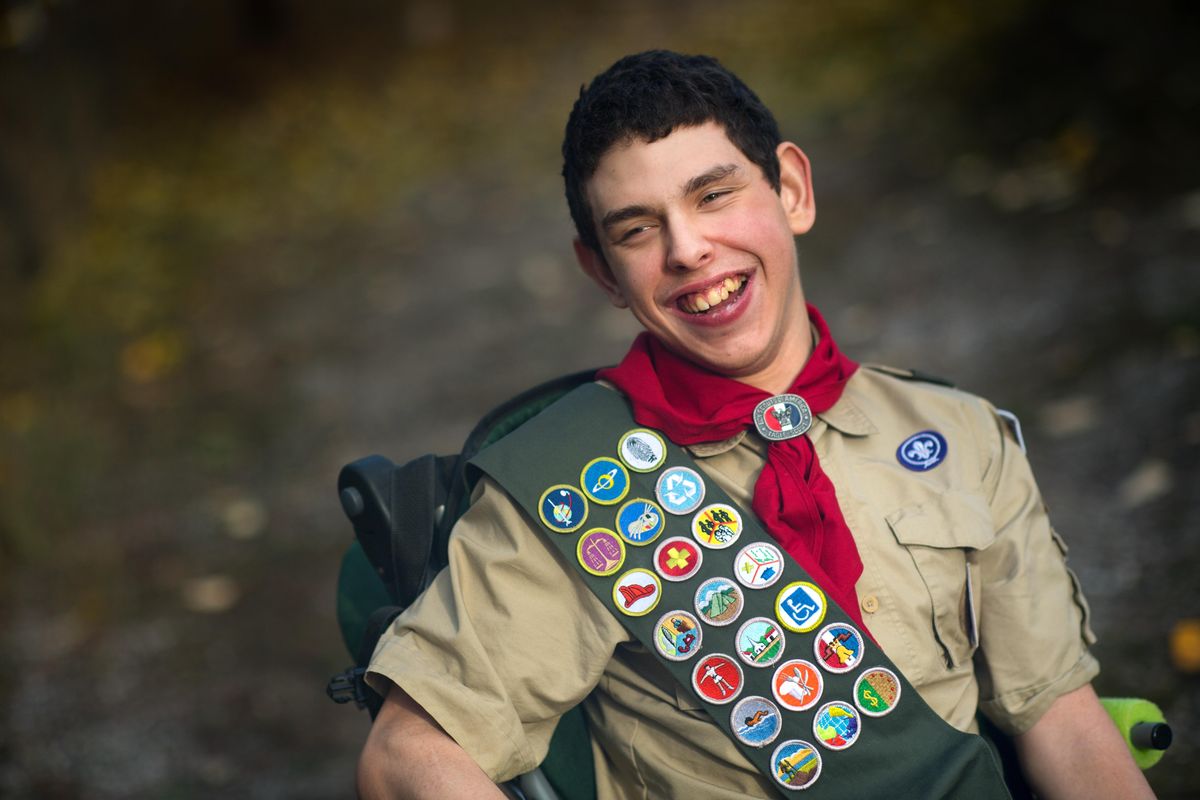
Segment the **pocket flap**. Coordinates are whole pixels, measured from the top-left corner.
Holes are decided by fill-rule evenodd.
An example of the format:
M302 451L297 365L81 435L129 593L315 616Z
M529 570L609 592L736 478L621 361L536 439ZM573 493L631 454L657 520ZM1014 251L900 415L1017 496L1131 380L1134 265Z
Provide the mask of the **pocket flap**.
M955 492L948 492L941 495L931 496L918 503L903 507L886 516L886 521L899 542L906 546L914 545L938 548L961 548L981 550L987 548L995 538L990 512L981 496Z

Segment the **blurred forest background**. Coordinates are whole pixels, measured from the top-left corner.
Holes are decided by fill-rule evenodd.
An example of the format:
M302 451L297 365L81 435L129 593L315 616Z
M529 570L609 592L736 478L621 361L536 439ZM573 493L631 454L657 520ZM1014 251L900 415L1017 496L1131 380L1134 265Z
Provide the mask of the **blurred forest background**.
M853 0L849 2L399 2L3 0L0 12L0 796L22 798L348 797L367 716L326 700L323 682L348 663L334 620L335 572L351 533L337 505L334 479L343 462L376 451L400 461L430 450L453 451L482 412L536 381L620 358L634 330L574 269L558 172L561 129L579 86L624 53L656 47L715 54L753 85L814 162L819 223L799 244L806 286L851 356L939 373L1021 415L1044 492L1092 603L1103 694L1147 696L1163 706L1178 732L1176 748L1148 775L1162 797L1200 796L1196 737L1200 734L1200 188L1200 5L1164 2Z

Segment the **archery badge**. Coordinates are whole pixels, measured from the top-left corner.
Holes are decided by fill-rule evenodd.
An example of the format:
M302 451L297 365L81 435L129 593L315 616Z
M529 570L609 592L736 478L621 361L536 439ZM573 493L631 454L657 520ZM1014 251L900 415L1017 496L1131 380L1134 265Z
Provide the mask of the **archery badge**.
M822 628L814 640L814 649L818 662L827 670L834 673L843 673L851 671L861 663L864 653L864 643L862 635L850 625L843 623L833 623Z
M754 617L743 624L738 632L736 643L738 656L748 665L756 667L766 667L775 664L782 656L784 649L784 638L779 626L775 621L762 617Z
M776 599L775 608L778 619L789 630L799 633L804 633L815 629L825 617L827 602L824 594L814 583L799 581L788 584L779 591Z
M782 742L774 751L771 758L772 774L777 783L785 789L795 791L809 788L819 777L822 767L821 757L815 746L805 741L793 739Z
M713 626L724 626L732 624L742 612L744 598L741 587L729 578L721 577L714 577L703 582L695 593L694 603L697 612L701 619Z
M590 500L603 505L613 505L623 500L629 490L629 475L624 465L616 459L609 457L600 457L588 462L581 472L580 480L583 491Z
M777 667L772 680L772 689L774 697L785 709L793 711L804 711L814 706L819 700L823 692L823 676L815 665L803 659L792 659Z
M859 713L849 704L842 701L831 701L820 708L814 717L813 724L814 736L820 744L832 750L842 750L848 748L858 739L861 729Z
M731 505L717 503L704 507L692 518L692 535L703 545L711 549L724 549L730 547L741 535L743 528L740 512Z
M692 540L681 537L672 537L659 544L655 551L654 560L655 568L659 575L669 581L676 582L685 581L697 573L702 563L703 557L701 548Z
M706 489L703 479L694 469L681 466L675 466L667 469L660 475L656 484L656 496L662 506L669 512L676 515L690 514L698 508L704 499Z
M693 670L692 677L693 688L702 699L714 704L725 704L733 701L741 691L743 680L743 672L738 663L729 656L717 653L709 655L698 662Z
M666 450L665 442L659 434L649 429L639 428L627 432L620 438L618 446L618 455L632 471L645 473L653 472L662 466Z
M771 701L763 697L750 695L744 698L735 705L730 715L730 727L736 739L751 747L760 748L771 744L779 734L782 722L780 710Z
M861 712L871 717L881 717L891 712L898 703L901 692L901 685L897 676L891 671L882 667L876 667L863 671L856 680L854 687L854 702Z
M611 531L603 528L593 528L580 537L577 546L577 558L587 573L601 577L613 574L621 567L625 558L625 547L623 541Z
M784 564L781 552L775 545L763 542L748 545L739 552L734 561L734 575L743 586L752 589L766 588L774 584L782 574Z
M694 615L686 611L676 610L667 613L660 617L655 627L653 640L655 648L664 658L674 661L683 661L694 656L701 646L702 634L699 622Z
M812 421L811 411L806 401L796 394L781 394L767 399L758 404L753 413L754 422L759 433L768 441L781 441L802 435L811 427Z
M662 509L652 501L641 498L636 498L626 503L618 510L616 521L618 531L622 538L629 543L638 546L647 545L656 539L664 529L665 519Z
M613 601L621 612L630 616L644 616L657 606L661 593L661 581L652 571L642 568L634 568L621 575L614 584L612 593Z
M582 527L587 517L588 508L586 499L578 488L564 484L550 487L543 493L539 502L538 512L543 523L551 530L558 533L571 533Z

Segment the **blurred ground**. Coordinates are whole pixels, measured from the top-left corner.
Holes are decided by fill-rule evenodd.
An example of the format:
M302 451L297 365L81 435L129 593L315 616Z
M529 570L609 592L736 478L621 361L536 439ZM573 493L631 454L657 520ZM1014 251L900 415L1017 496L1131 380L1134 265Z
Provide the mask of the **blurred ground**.
M720 3L610 5L350 2L324 8L283 0L208 3L0 3L0 614L0 796L23 798L347 797L367 718L324 698L324 679L346 665L332 612L337 561L350 536L332 490L341 463L371 451L402 460L429 450L452 451L481 412L540 379L618 360L634 330L573 269L558 174L560 129L579 85L623 53L658 46L715 53L756 88L813 159L820 219L800 245L806 286L851 356L943 374L1021 415L1044 493L1092 603L1103 694L1146 696L1161 704L1177 730L1177 746L1149 775L1161 797L1196 797L1200 678L1168 653L1173 625L1200 616L1200 268L1200 165L1192 153L1200 110L1196 9L1152 0L1130 7L1009 0L970 10L948 0L836 4Z

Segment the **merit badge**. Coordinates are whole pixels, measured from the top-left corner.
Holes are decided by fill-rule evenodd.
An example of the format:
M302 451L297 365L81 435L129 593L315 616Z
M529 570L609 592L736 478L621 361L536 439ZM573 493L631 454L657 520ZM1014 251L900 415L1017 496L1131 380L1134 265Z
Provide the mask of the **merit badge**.
M598 576L608 576L617 571L625 560L625 545L612 531L602 528L593 528L580 537L577 546L577 556L580 563L588 573Z
M584 525L588 512L587 501L578 488L564 484L550 487L543 493L539 502L539 515L544 524L553 531L560 533L572 533Z
M619 441L618 453L627 466L635 472L651 472L661 467L666 453L665 442L659 434L649 429L639 428L626 432Z
M707 506L699 511L692 520L692 531L694 536L701 544L713 549L724 549L732 545L742 533L742 520L739 511L728 504L718 503Z
M848 703L841 701L832 701L822 706L814 716L813 725L814 736L820 744L832 750L842 750L851 746L857 739L861 731L861 722L858 712Z
M806 401L796 394L781 394L764 400L756 406L753 416L757 431L766 439L772 441L786 440L802 435L811 427L812 421L811 411Z
M702 634L699 622L693 614L680 610L665 613L658 621L655 628L653 641L656 649L664 658L674 661L683 661L693 656L700 649Z
M815 664L802 659L791 659L777 668L772 680L772 689L775 699L786 709L794 711L804 711L814 706L819 700L823 692L823 677Z
M652 501L640 498L627 501L617 512L616 523L618 531L622 538L631 544L641 546L648 544L658 537L664 529L665 519L662 509Z
M742 669L735 660L725 654L711 654L698 662L693 670L692 677L693 688L702 699L714 704L725 704L734 700L742 688L743 680Z
M705 484L700 475L694 470L687 467L675 466L667 469L659 476L656 486L656 497L665 509L672 514L681 515L690 514L700 506L705 495Z
M630 616L644 616L656 607L661 595L661 583L657 575L647 569L635 568L626 572L618 578L614 585L612 594L614 602L621 612Z
M864 671L856 680L853 693L855 703L861 712L869 716L876 717L884 716L894 709L900 697L901 685L897 676L887 668L876 667Z
M629 490L630 483L628 473L624 465L616 459L609 457L602 457L591 460L581 471L580 484L586 496L594 502L604 505L612 505L624 499Z
M774 703L763 697L751 695L739 700L730 713L730 728L737 739L748 746L758 748L766 746L773 742L780 732L782 723L781 713Z
M827 670L834 673L845 673L855 668L862 660L864 652L863 636L855 629L846 623L833 623L821 629L814 641L814 649L818 662Z
M929 470L935 467L944 460L947 450L947 442L942 435L932 430L928 430L912 435L901 444L896 453L898 461L909 470L920 472Z
M754 543L745 547L739 552L734 561L734 575L741 584L752 589L766 588L774 584L782 574L784 564L782 554L776 546L766 543Z
M821 757L815 746L805 741L793 739L785 741L776 747L771 757L772 774L778 784L789 790L801 790L809 788L819 777L822 767Z
M799 633L804 633L815 629L825 617L827 603L824 593L815 585L809 582L801 581L788 584L779 591L775 604L776 614L781 623L789 630Z
M737 653L744 663L756 667L766 667L775 664L782 656L785 644L782 632L777 623L764 617L755 617L744 623L739 630L736 641Z
M673 537L659 544L654 555L655 568L659 575L669 581L677 582L686 580L697 573L702 563L702 550L694 541L681 537Z
M742 611L744 600L742 589L732 579L721 577L714 577L703 582L696 591L694 603L699 617L713 626L725 626L734 622Z

